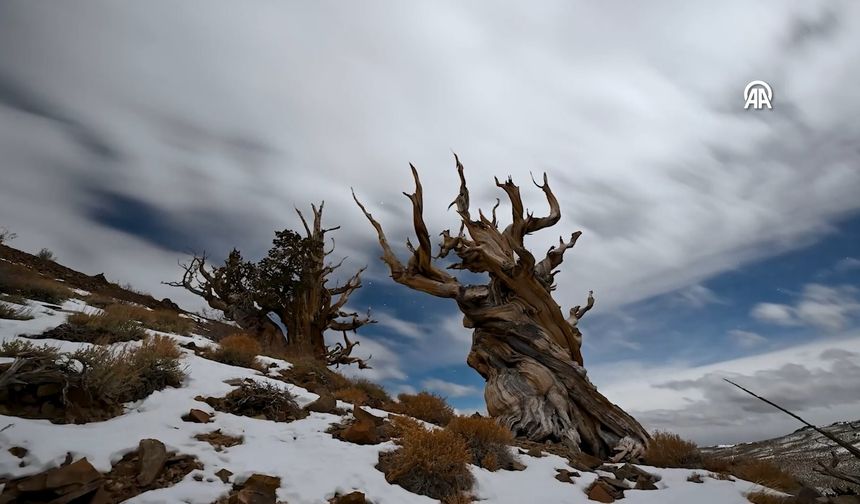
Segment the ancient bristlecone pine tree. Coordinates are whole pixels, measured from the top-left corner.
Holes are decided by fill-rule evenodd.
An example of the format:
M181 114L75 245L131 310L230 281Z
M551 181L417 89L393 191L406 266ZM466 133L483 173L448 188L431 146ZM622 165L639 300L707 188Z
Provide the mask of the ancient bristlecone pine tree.
M265 350L295 356L310 356L331 365L357 364L362 368L369 367L364 360L351 356L352 349L359 343L350 340L346 334L374 321L370 317L348 312L344 309L352 293L361 287L360 275L364 268L355 273L345 284L332 287L327 286L329 277L343 262L329 263L325 260L335 249L325 250L325 234L340 227L323 228L321 223L323 208L323 203L318 208L312 205L314 221L310 226L300 211L296 210L306 232L305 236L290 230L278 231L267 256L256 263L244 260L240 252L234 249L221 266L209 266L205 255L194 255L188 263L182 264L183 274L181 281L167 283L173 286L182 287L204 299L210 307L223 313L225 318L236 323L244 330L258 337ZM343 332L344 343L325 346L324 335L327 330ZM270 315L274 313L286 329L286 336Z
M506 193L512 207L512 223L500 231L496 215L497 201L490 220L479 210L477 220L470 211L469 196L462 165L456 160L461 183L459 193L453 203L462 221L459 234L443 231L438 258L444 258L453 252L460 260L447 268L489 274L489 283L485 285L467 285L434 264L430 238L423 216L423 193L417 170L412 167L416 188L413 194L404 193L411 200L417 248L407 239L407 246L412 253L406 266L397 258L387 240L382 227L353 194L356 202L375 229L391 276L397 283L435 296L454 299L464 315L463 326L473 329L472 347L466 362L486 380L485 397L488 413L520 436L536 441L562 442L599 457L637 458L647 444L648 434L636 420L600 394L586 376L581 351L582 335L577 327L578 321L593 307L594 299L590 294L586 305L573 307L566 318L550 294L554 289L554 277L566 251L573 247L581 232L574 232L568 241L561 240L539 262L524 246L524 236L552 226L560 220L560 206L544 175L543 184L534 183L543 191L550 206L549 216L537 217L525 212L519 189L510 179L495 184Z

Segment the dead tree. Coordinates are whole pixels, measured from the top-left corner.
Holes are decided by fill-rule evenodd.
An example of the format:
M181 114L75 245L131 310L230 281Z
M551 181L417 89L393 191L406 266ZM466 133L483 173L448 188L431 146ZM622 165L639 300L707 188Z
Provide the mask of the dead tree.
M765 398L754 393L748 389L724 377L725 381L754 397L772 406L782 412L794 418L844 449L851 455L858 460L860 460L860 449L853 444L844 440L833 434L810 423L794 413ZM817 473L856 485L860 485L860 473L851 473L838 469L838 465L840 461L835 451L831 451L831 459L829 463L818 461L818 466L812 469Z
M562 239L539 261L524 246L525 235L556 225L560 218L560 206L544 175L542 184L535 183L544 193L550 208L548 216L536 217L525 211L519 188L509 179L495 184L505 192L512 206L512 223L500 231L496 215L497 201L489 220L479 209L477 220L472 215L462 164L455 158L461 184L459 193L453 203L461 220L459 234L443 231L438 259L453 253L460 259L447 269L489 274L487 285L464 285L454 276L434 264L429 233L423 218L423 192L417 170L411 165L416 191L406 195L412 203L414 229L417 236L417 248L407 239L411 256L406 266L396 257L380 225L353 194L355 201L376 230L386 264L394 281L410 288L436 296L455 300L464 317L463 326L473 330L472 345L466 362L486 380L485 397L488 413L517 434L534 441L564 442L595 456L607 457L617 448L631 454L640 453L650 437L637 421L599 393L586 376L581 351L582 335L577 326L580 319L593 307L594 299L590 293L585 307L575 306L566 318L550 293L554 290L554 277L566 251L573 247L581 233L574 232L568 241Z
M268 255L256 263L244 260L240 252L234 249L221 266L209 266L205 255L194 255L188 263L182 264L183 276L179 282L167 282L170 286L182 287L205 300L210 307L223 313L225 318L238 324L243 330L257 336L265 348L272 352L296 356L311 356L332 365L357 363L362 367L369 367L362 359L350 356L357 342L338 343L332 347L325 346L324 334L328 329L345 333L374 322L370 317L346 311L345 307L352 293L361 287L362 268L342 285L328 286L329 277L345 262L330 263L326 259L334 252L334 240L330 250L325 250L326 234L340 227L322 228L323 203L318 207L312 205L313 219L310 225L300 211L296 209L306 234L302 236L291 230L278 231ZM284 335L275 320L280 320L286 330Z

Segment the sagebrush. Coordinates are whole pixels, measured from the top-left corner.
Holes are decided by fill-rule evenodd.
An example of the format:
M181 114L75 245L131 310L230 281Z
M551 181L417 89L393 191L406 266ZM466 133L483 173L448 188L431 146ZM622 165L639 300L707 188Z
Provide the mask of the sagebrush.
M428 429L416 423L403 422L402 436L395 442L399 445L394 451L380 453L377 468L383 472L388 482L399 485L411 492L446 501L457 499L471 489L474 479L468 465L472 458L465 441L452 431L444 429Z

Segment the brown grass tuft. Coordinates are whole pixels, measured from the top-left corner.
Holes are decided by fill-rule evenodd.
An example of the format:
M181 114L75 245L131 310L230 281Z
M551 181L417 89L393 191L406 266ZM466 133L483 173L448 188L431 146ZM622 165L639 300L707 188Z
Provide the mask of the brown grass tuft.
M447 404L444 398L438 395L427 392L420 392L417 394L398 394L398 402L390 404L393 412L410 416L431 423L442 426L446 425L454 416L453 408Z
M791 475L772 462L767 460L751 459L736 460L732 468L731 473L741 479L748 481L773 489L789 493L797 491L801 486L799 482Z
M369 400L368 396L364 390L354 387L349 387L337 390L332 394L336 399L353 404L362 405L367 405Z
M159 309L151 310L145 307L131 304L112 304L105 307L105 312L117 317L139 321L143 326L156 331L172 333L183 335L188 335L194 327L194 321L185 317L181 317L179 313L166 309Z
M53 304L60 304L72 296L73 292L61 283L43 276L25 267L5 262L0 262L0 293L26 298Z
M317 360L310 358L288 358L291 365L290 369L282 371L281 374L290 382L315 393L332 393L336 390L347 388L352 385L349 379L339 373L331 370L323 363Z
M753 492L746 494L747 500L754 504L789 504L797 501L792 497L779 496L763 491Z
M445 428L457 435L466 443L472 458L472 463L491 471L512 466L515 460L508 446L513 442L513 436L511 432L491 418L456 416L450 420Z
M702 456L695 443L682 439L678 434L662 431L655 431L649 444L648 449L644 457L644 462L648 465L659 467L684 468L696 468L702 466Z
M461 437L451 431L443 429L427 429L421 426L414 426L403 430L403 435L396 443L400 446L394 451L380 453L377 468L384 473L388 482L399 485L408 491L448 502L454 502L471 489L474 479L468 467L471 457L466 444Z
M219 362L230 365L250 368L254 369L258 367L257 357L262 351L261 347L258 341L250 335L242 333L235 333L220 340L218 348L211 352L210 357Z
M366 397L365 405L375 408L380 408L392 402L392 398L383 387L364 378L349 378L350 386L346 388L358 389L363 392Z
M15 320L23 321L24 320L30 320L34 318L30 309L24 307L12 306L8 305L4 302L0 302L0 319Z
M123 310L112 308L120 305L113 305L99 314L88 314L81 312L70 314L67 318L67 323L77 328L86 330L70 334L68 338L59 337L58 339L66 339L94 343L107 343L105 344L143 339L147 334L140 323L130 318Z

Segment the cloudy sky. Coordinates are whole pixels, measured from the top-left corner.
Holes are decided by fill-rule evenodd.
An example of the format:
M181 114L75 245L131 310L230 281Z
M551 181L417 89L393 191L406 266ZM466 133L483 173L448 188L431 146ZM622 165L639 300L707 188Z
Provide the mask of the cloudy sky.
M563 233L585 232L558 277L557 299L564 308L581 303L592 288L598 305L582 323L589 375L605 394L653 428L673 429L702 443L748 440L791 431L799 425L749 400L719 379L728 375L819 422L860 418L860 326L860 67L860 3L847 1L698 2L531 2L505 6L496 2L166 2L36 2L8 0L0 3L0 224L18 233L14 246L32 251L48 246L67 265L198 307L196 300L159 282L177 278L176 262L190 249L222 254L236 245L254 257L267 249L274 229L298 228L294 208L325 200L327 223L341 225L336 244L349 269L369 265L355 309L371 308L380 323L360 332L363 352L374 354L373 376L394 391L428 389L444 394L461 410L483 408L481 378L463 363L471 340L453 304L394 286L381 266L373 232L348 195L352 186L386 228L390 239L401 244L409 234L409 161L423 174L428 224L434 234L457 224L454 212L445 210L458 189L451 151L462 156L476 207L489 208L498 194L491 177L511 175L523 186L527 205L541 213L546 205L529 181L529 171L547 173L564 211L559 226L530 237L529 245L540 254ZM743 110L743 87L758 78L774 88L773 110Z

